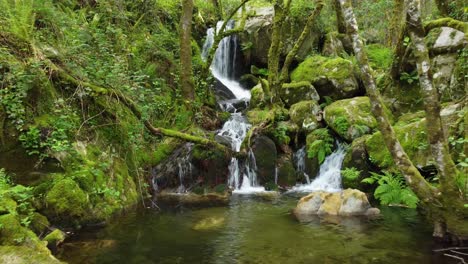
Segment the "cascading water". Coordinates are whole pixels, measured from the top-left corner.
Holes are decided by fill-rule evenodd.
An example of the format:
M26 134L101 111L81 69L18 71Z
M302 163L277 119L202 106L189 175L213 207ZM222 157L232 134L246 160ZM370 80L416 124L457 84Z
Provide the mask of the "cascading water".
M184 193L186 192L186 188L184 184L184 179L192 175L192 169L191 156L191 152L193 144L189 143L187 145L187 153L185 156L181 157L177 160L178 172L179 182L179 186L177 189L177 193Z
M224 125L222 129L218 132L218 136L224 137L230 141L232 149L237 152L240 152L241 145L247 134L251 126L241 112L237 111L236 102L243 101L244 107L250 99L250 91L243 88L240 83L234 80L235 75L238 47L238 43L237 36L231 35L221 40L215 53L211 67L211 71L214 77L233 93L234 99L218 102L223 110L231 112L231 117ZM237 192L248 193L253 192L264 191L264 187L257 187L255 158L253 153L250 149L243 174L242 171L239 160L235 157L232 158L229 167L229 172L228 185ZM207 37L203 47L202 56L205 61L208 56L211 48L213 46L215 34L220 32L223 22L221 21L216 24L216 29L212 28L208 29L207 33ZM235 25L235 21L229 21L225 30L233 29ZM240 178L243 175L242 184Z
M324 162L320 167L319 174L316 179L309 184L301 185L293 187L291 191L300 192L320 191L335 192L341 191L341 167L346 153L344 144L338 143L338 148L330 155L326 158Z
M303 147L293 154L293 159L295 162L296 167L297 171L302 172L306 180L307 184L310 184L310 178L308 174L306 172L306 157L307 153L306 150L306 146L303 146Z

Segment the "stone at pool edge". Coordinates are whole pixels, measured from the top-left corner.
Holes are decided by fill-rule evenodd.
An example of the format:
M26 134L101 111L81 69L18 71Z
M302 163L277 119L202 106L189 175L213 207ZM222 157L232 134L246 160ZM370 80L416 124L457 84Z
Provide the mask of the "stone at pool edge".
M380 214L380 210L376 208L372 208L365 193L355 189L347 189L342 191L333 193L322 191L315 191L306 196L302 197L293 211L294 215L300 220L307 216L313 215L322 216L376 216Z

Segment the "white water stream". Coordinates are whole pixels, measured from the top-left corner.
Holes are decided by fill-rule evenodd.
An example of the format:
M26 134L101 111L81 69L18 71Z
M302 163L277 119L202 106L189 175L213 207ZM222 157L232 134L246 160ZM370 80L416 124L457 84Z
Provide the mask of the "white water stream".
M345 146L342 144L338 143L338 147L332 154L327 157L324 162L320 167L319 175L309 184L297 185L290 190L293 192L306 192L317 191L336 192L341 191L341 167L346 153Z
M242 87L234 78L235 67L238 45L237 37L234 35L225 38L220 42L215 54L210 68L213 76L232 92L236 99L248 102L250 99L250 91ZM244 168L242 168L239 160L235 157L232 158L229 167L228 186L233 189L235 193L252 193L266 191L263 187L258 186L256 171L256 166L255 157L251 149L249 150L248 157ZM230 119L225 123L223 127L217 134L230 140L232 149L237 152L239 152L243 141L247 135L247 133L251 126L241 112L237 112L233 103L221 103L222 108L227 111L232 112ZM214 42L215 32L214 27L207 30L207 37L203 47L202 57L206 59L211 48ZM226 30L234 28L234 20L227 24ZM222 26L223 22L221 21L216 24L216 32L218 32Z

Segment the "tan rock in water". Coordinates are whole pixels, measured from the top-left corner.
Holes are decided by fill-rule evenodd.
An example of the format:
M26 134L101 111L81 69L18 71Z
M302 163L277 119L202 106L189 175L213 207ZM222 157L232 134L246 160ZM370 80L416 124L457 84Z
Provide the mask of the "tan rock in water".
M293 212L300 219L307 215L334 216L342 216L375 215L379 213L379 210L371 207L365 193L355 189L347 189L340 192L331 193L329 192L319 191L313 192L306 196L301 198Z

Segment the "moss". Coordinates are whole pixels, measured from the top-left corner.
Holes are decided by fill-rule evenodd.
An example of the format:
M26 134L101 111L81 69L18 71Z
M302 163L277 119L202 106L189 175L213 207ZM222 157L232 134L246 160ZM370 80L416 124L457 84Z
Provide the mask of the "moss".
M260 107L264 106L265 97L264 92L260 84L259 84L255 86L255 87L251 89L251 94L250 107L253 108Z
M66 238L65 233L58 229L56 229L54 230L46 236L44 237L43 241L46 241L48 245L56 246L62 243L65 239Z
M0 215L12 213L16 212L17 203L12 199L8 197L2 196L1 191L0 189Z
M46 252L38 251L34 249L24 246L0 246L0 263L28 264L34 263L35 264L48 264L63 263L51 255L50 252Z
M303 101L295 104L291 106L290 111L290 117L292 122L297 125L302 129L307 131L311 131L321 126L321 125L317 119L317 116L320 111L320 107L316 101L309 100L311 101Z
M308 100L313 100L318 101L319 97L315 89L310 82L306 81L299 81L301 82L296 82L283 84L280 91L280 95L284 103L288 106L290 106L301 101Z
M437 39L442 31L442 29L440 28L436 28L428 32L425 38L425 42L427 47L433 47Z
M321 56L313 56L308 58L297 67L291 74L291 79L293 82L308 81L311 83L315 82L318 79L323 77L340 81L348 78L354 74L352 62L339 57L333 58L329 58Z
M403 148L415 165L420 168L429 165L431 155L427 138L425 120L411 123L407 125L400 126L396 126L395 129L396 134ZM395 169L393 160L390 153L385 146L381 133L377 132L371 136L366 140L366 148L369 154L369 158L372 163L382 169Z
M165 159L177 148L178 144L173 140L168 139L158 144L154 153L153 154L152 164L155 165L159 164L159 163Z
M366 49L371 67L374 69L378 69L383 70L389 69L392 63L393 59L393 54L392 50L382 45L378 44L373 44L366 46Z
M249 121L252 125L256 125L260 124L269 120L274 120L275 112L267 109L264 110L256 108L257 109L253 109L247 112L247 117Z
M324 108L324 117L327 124L339 135L346 140L350 141L363 135L371 133L377 128L377 122L371 112L370 101L368 97L355 97L355 98L336 101ZM387 109L385 109L390 120L393 120L391 112Z
M88 196L86 194L78 185L76 182L69 178L62 178L57 180L53 186L47 194L45 200L48 209L51 213L51 216L57 217L58 219L71 221L76 218L80 218L84 216L89 206Z
M45 244L39 240L37 236L31 231L20 224L19 216L12 214L8 214L0 216L0 245L21 246L25 246L33 249L39 252L47 253L49 252L45 246Z
M39 213L35 212L32 216L30 226L29 226L32 231L37 235L40 235L47 231L50 225L50 224L47 218L43 215Z

